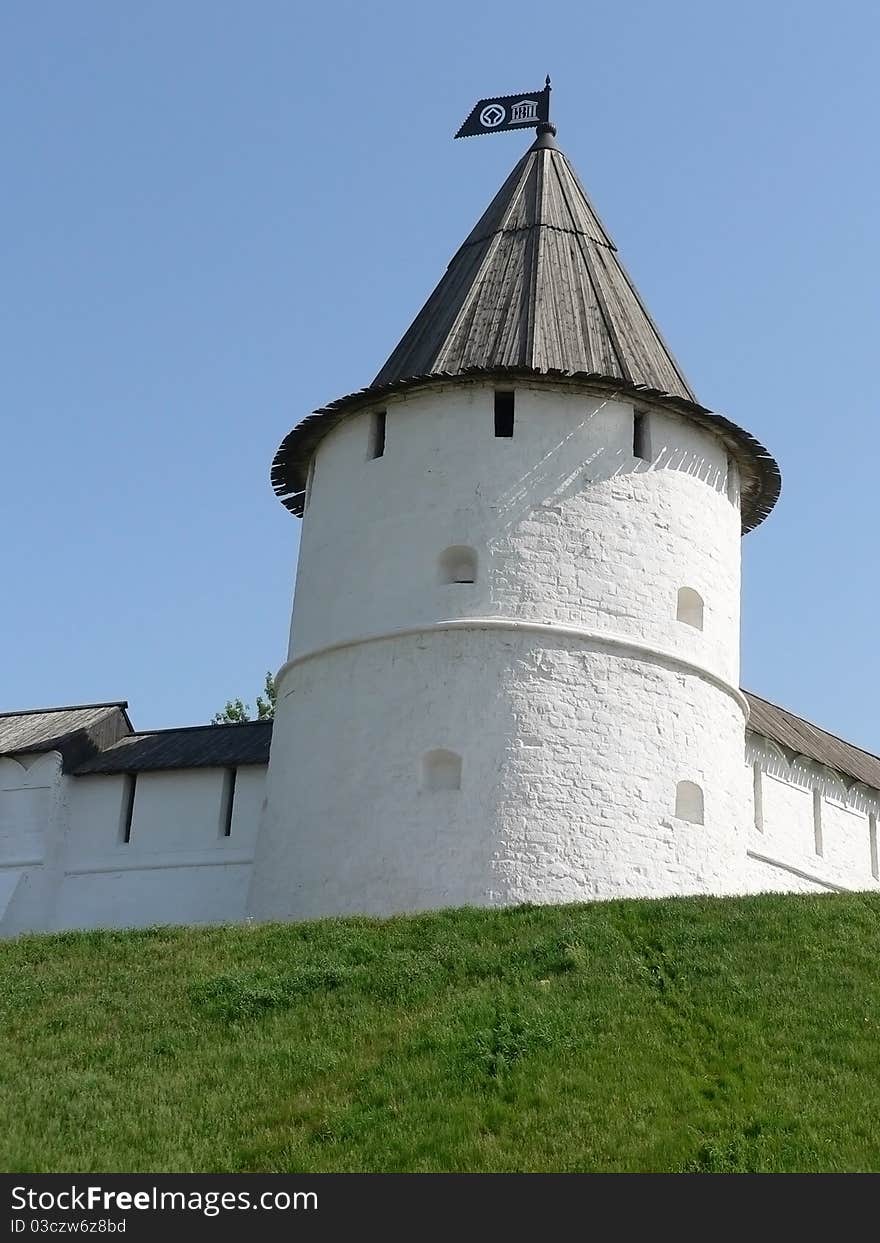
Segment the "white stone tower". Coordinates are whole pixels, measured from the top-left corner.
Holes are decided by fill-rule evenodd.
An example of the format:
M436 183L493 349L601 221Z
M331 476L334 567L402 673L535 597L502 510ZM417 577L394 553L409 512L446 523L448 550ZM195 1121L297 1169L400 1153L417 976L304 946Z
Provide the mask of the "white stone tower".
M304 518L289 658L281 671L264 812L249 907L257 918L302 918L344 912L392 913L450 905L588 900L597 897L734 892L741 888L749 794L743 750L747 706L739 690L740 535L767 515L779 492L778 468L750 435L699 404L657 331L549 126L544 124L372 385L311 415L285 439L274 462L273 482L286 507Z

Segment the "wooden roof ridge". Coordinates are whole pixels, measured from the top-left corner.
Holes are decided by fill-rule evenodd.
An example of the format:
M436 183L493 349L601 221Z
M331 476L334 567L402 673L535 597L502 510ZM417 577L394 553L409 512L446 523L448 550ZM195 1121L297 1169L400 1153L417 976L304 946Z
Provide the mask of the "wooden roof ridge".
M18 712L0 714L0 756L57 751L62 757L65 772L116 743L121 737L130 735L133 727L127 711L127 700L118 702L69 706L46 709L31 709Z
M107 708L118 708L123 711L127 710L129 706L127 699L118 701L107 701L79 704L62 705L14 710L0 710L0 718L40 715L46 715L54 713L71 712Z
M261 718L245 721L235 721L209 722L195 725L164 727L154 729L132 730L127 737L134 738L140 738L166 734L177 734L195 732L205 730L210 730L236 728L240 726L264 726L266 721L271 718Z

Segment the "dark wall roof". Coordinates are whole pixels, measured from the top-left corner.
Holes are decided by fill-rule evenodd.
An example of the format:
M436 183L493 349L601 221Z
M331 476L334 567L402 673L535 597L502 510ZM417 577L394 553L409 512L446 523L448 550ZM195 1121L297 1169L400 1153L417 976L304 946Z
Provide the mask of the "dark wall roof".
M285 507L301 516L309 464L319 441L343 418L418 386L441 382L544 377L563 383L589 381L609 392L666 405L720 434L741 468L743 531L752 529L772 510L782 486L778 466L765 448L739 426L701 406L618 258L617 252L570 164L549 133L542 134L521 160L452 260L444 276L370 386L322 408L296 426L283 441L273 461L272 484Z
M210 725L131 734L76 768L76 775L125 773L209 767L235 767L268 762L272 728L272 721L259 721L232 725Z
M76 775L102 774L200 767L231 767L268 762L272 730L271 720L227 726L203 726L129 735L77 768ZM790 712L746 691L751 714L748 728L781 746L835 770L851 780L858 780L880 791L880 758L834 736Z
M124 700L118 703L0 713L0 756L56 750L62 754L65 771L76 775L120 773L210 767L233 767L268 763L272 731L272 720L221 726L210 725L137 733L132 732ZM750 707L749 729L788 750L831 768L850 779L880 790L880 758L749 692L744 692Z
M772 703L746 692L750 708L749 730L769 739L789 751L806 757L880 791L880 758L849 743Z
M58 751L62 756L64 771L68 771L114 744L123 736L130 733L132 726L127 714L125 700L112 703L71 706L0 713L0 755Z

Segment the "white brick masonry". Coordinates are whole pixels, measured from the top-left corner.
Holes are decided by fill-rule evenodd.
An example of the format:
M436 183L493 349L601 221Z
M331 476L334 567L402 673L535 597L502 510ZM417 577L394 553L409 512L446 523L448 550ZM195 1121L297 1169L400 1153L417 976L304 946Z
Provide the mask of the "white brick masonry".
M746 758L751 770L754 795L752 820L748 837L749 856L745 871L747 891L869 890L879 888L875 874L877 822L880 817L880 792L857 783L846 786L837 774L801 756L788 757L771 742L750 732L747 739Z
M743 764L744 706L738 691L740 514L724 447L713 434L656 408L648 413L650 462L633 458L633 405L566 386L518 385L514 437L495 439L491 387L451 385L388 403L385 456L369 460L369 412L351 417L329 433L318 448L300 555L290 663L282 670L267 789L249 905L257 917L291 918L343 911L387 912L461 903L582 900L594 897L741 890L751 798L750 774ZM422 757L440 747L462 755L461 789L422 790ZM479 566L475 584L443 584L438 559L451 545L474 548ZM676 784L693 780L705 790L705 825L674 820ZM680 587L697 590L705 602L703 632L675 618Z
M880 791L868 789L744 730L746 704L738 690L739 519L736 475L714 435L657 409L648 412L646 461L634 459L631 405L544 382L517 388L514 437L494 438L492 389L478 384L441 386L388 404L385 456L368 460L370 413L343 422L320 444L301 548L290 659L280 672L271 764L239 767L229 836L222 768L139 773L129 837L125 842L126 778L120 775L65 776L58 753L0 758L0 937L27 930L239 920L245 916L292 918L359 911L385 913L460 904L488 905L630 896L877 889ZM678 783L693 783L702 790L703 824L675 817ZM703 601L703 629L676 618L683 586ZM699 623L699 604L686 594L686 616Z
M138 777L129 842L122 837L125 778L121 775L73 777L62 774L59 753L0 758L0 937L25 931L91 927L124 927L166 923L201 923L243 919L256 831L265 788L265 765L243 766L237 772L231 831L227 837L221 807L224 770L200 769L140 773Z

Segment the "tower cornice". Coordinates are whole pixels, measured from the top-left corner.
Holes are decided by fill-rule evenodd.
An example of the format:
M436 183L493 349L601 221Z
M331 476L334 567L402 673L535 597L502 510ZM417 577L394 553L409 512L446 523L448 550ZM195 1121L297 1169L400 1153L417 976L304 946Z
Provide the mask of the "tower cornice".
M320 407L300 423L283 440L275 456L271 474L272 486L286 508L296 515L302 516L309 465L320 441L345 418L419 391L432 388L514 381L579 388L586 392L616 397L644 406L656 406L674 412L714 432L724 441L738 466L741 480L742 529L744 534L756 527L771 511L781 491L781 476L775 459L757 439L725 416L712 411L697 402L651 388L593 374L540 370L523 367L470 368L460 373L438 373L414 376L359 390Z

